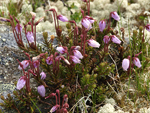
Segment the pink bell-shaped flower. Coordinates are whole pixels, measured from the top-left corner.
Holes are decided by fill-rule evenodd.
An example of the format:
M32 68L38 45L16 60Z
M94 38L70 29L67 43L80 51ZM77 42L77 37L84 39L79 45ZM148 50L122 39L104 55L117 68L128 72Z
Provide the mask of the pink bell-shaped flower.
M101 47L100 46L100 44L96 41L92 39L88 39L90 40L87 40L89 46L97 48Z
M32 18L35 18L36 17L36 13L34 12L30 12L30 13L32 16Z
M135 57L133 57L133 61L134 65L135 65L139 68L142 66L140 62L139 58Z
M83 57L83 56L80 51L76 50L73 50L74 56L75 56L80 59L84 58Z
M112 42L116 43L117 44L121 44L121 41L114 35L112 35L111 38Z
M17 32L22 32L22 26L19 24L17 24L15 28Z
M60 14L60 15L57 16L58 19L63 22L67 22L68 20L68 18Z
M46 62L49 66L50 65L53 63L53 55L52 55L48 57L47 56Z
M94 23L95 20L91 17L89 16L85 16L86 19L90 21L88 22L92 23L90 24Z
M43 85L39 85L41 86L38 86L37 90L39 94L43 97L45 97L45 95L46 91L44 86Z
M107 44L108 44L110 40L109 36L105 35L103 39L104 43Z
M29 61L27 60L25 60L20 63L23 65L23 69L24 69L29 65ZM18 69L21 70L22 70L22 68L19 64Z
M20 77L20 78L17 83L17 87L15 87L19 90L23 88L25 86L26 82L26 78L27 77L24 76Z
M106 22L103 20L99 22L99 28L101 32L105 29L106 25Z
M26 36L28 40L30 43L34 42L34 40L33 33L31 32L27 32Z
M67 53L67 47L57 47L56 50L60 52L62 54Z
M145 26L146 30L150 32L150 24L148 24Z
M36 68L39 67L40 63L39 60L35 60L37 61L33 61L33 65L35 69Z
M111 12L111 17L115 19L117 21L121 20L120 19L119 14L118 16L117 12L113 11L115 12Z
M129 67L130 62L129 59L125 58L126 59L123 59L122 63L122 67L124 71L128 71L127 70Z
M50 111L50 113L52 113L56 111L60 106L61 105L56 104L58 105L53 106Z
M41 75L41 79L43 79L43 81L46 77L46 74L43 72L41 72L40 75Z
M80 63L82 62L75 56L72 56L72 54L70 57L75 64Z
M92 27L91 23L88 19L84 18L81 20L81 24L87 29L90 30Z

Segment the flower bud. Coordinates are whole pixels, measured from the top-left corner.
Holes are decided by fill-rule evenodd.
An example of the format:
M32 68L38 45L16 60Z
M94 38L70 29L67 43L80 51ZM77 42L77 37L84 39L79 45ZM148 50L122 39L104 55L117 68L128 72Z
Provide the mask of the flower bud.
M37 25L42 21L43 21L44 17L42 17L34 24Z
M99 28L102 33L103 31L104 30L106 26L106 22L103 20L99 22Z
M38 86L37 90L39 94L43 97L45 97L45 93L46 91L44 86L43 85L39 85L41 86Z
M142 66L139 59L137 57L133 57L133 61L134 65L135 65L139 68Z
M118 16L117 12L113 11L115 12L111 12L111 17L115 19L117 21L121 20L120 19L119 14Z
M89 46L97 48L101 47L100 46L100 44L96 41L92 39L88 39L90 40L87 40Z
M36 13L32 12L29 13L31 14L33 19L35 19L36 15Z
M85 18L84 17L81 21L81 24L88 30L89 30L93 27L92 26L89 20Z
M46 78L46 74L43 72L40 73L41 79L45 80L44 79Z
M60 15L57 16L58 19L63 22L67 22L68 20L68 18L60 14Z
M113 36L110 36L112 41L113 42L117 44L121 44L121 42L115 35L111 35Z
M129 59L125 59L127 58L123 59L122 63L122 67L124 71L128 71L127 70L129 67L130 62Z

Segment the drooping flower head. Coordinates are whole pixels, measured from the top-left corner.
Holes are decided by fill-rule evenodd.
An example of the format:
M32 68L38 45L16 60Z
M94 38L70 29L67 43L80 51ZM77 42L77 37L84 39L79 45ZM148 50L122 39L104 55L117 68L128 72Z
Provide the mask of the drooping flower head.
M126 59L123 59L122 63L122 67L124 71L128 71L127 70L129 67L130 63L129 59L125 58Z
M26 36L28 40L30 43L34 42L34 40L33 33L31 32L27 32Z
M46 77L46 74L43 72L41 72L40 75L41 75L41 79L43 79L43 81Z
M46 62L49 66L50 65L53 63L53 55L52 55L48 57L47 56Z
M29 65L29 61L27 60L23 60L25 61L19 62L23 65L23 69L24 69ZM19 64L18 69L21 70L22 70L22 68Z
M80 63L82 62L75 56L70 55L71 60L72 60L75 64Z
M145 26L146 30L150 32L150 24L148 24Z
M110 37L106 35L105 35L103 39L104 43L107 44L109 43L110 39Z
M84 18L81 20L81 24L88 30L90 30L92 27L91 23L88 19Z
M113 11L115 12L111 12L111 17L115 19L117 21L121 20L120 19L120 16L116 13L118 12Z
M106 25L106 22L103 20L99 22L99 28L101 32L105 29Z
M84 58L83 57L83 56L80 51L76 50L73 50L74 56L75 56L80 59Z
M109 36L111 37L111 41L117 44L121 44L121 42L115 35L111 35L113 36Z
M56 104L58 105L53 106L50 111L50 113L52 113L56 111L60 106L61 105Z
M133 57L133 61L134 65L135 65L139 68L142 66L140 62L139 58L135 57Z
M39 94L43 97L45 97L45 95L46 91L44 86L43 85L39 85L41 86L38 86L37 90Z
M25 86L26 82L26 78L27 77L24 76L20 77L20 78L17 83L17 87L15 87L19 90L23 88Z
M92 23L90 24L94 23L95 20L91 17L89 16L85 16L86 19L90 21L88 22Z
M36 13L34 12L30 12L30 13L32 16L32 18L35 18L36 17Z
M60 52L62 54L67 53L67 49L68 51L67 47L64 47L60 46L62 47L57 47L56 50Z
M22 26L18 23L15 28L17 32L17 33L22 32Z
M60 14L60 15L57 16L58 19L63 22L67 22L68 20L68 18Z
M33 65L35 69L36 68L39 67L40 63L39 60L35 60L37 61L33 61Z
M92 39L88 39L90 40L87 40L89 46L97 48L101 47L100 46L100 44L96 41Z

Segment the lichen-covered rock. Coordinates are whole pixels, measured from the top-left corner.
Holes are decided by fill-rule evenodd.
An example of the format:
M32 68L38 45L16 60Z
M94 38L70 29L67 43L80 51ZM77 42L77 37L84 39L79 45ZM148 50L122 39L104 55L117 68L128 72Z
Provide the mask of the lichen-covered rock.
M114 107L109 103L105 105L99 109L98 113L114 113L115 111Z
M44 11L43 7L38 7L36 10L36 17L42 17L46 16L45 9Z
M23 3L22 9L22 13L26 13L27 11L29 13L33 11L32 6L33 5L28 5L26 2L24 5Z

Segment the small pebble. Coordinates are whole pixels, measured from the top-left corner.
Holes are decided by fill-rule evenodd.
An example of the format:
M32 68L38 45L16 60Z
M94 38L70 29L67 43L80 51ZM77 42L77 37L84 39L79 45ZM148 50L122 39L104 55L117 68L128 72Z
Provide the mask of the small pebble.
M5 66L8 66L9 64L10 63L6 63Z
M5 40L7 39L2 39L3 42L7 41Z

